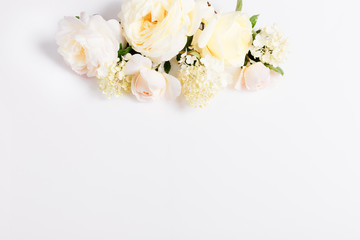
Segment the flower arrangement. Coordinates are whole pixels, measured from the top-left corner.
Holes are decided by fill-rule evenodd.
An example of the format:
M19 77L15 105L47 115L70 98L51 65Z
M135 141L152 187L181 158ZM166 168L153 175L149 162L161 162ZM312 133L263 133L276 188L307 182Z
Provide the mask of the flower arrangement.
M174 100L182 94L191 106L203 108L221 91L227 87L233 87L238 90L244 89L254 91L267 87L271 81L272 73L284 74L280 66L286 58L287 52L287 41L275 26L266 27L259 29L255 29L259 15L249 16L241 12L242 8L242 0L237 1L236 11L228 13L219 13L205 0L125 0L118 15L120 22L114 19L106 21L99 15L90 15L83 13L75 17L66 17L60 21L56 41L59 47L58 51L63 57L65 61L76 73L90 77L97 77L99 84L99 89L109 97L117 97L132 93L140 102L151 102L161 99Z

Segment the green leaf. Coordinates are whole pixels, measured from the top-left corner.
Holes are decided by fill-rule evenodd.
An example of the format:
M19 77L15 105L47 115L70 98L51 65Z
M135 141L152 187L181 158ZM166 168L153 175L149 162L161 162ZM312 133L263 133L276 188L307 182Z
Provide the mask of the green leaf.
M236 12L237 11L241 11L242 9L242 0L237 0Z
M191 45L193 40L193 36L188 36L187 38L187 42L185 46L182 51L185 52Z
M256 30L258 31L253 31L252 36L253 36L253 40L255 40L257 34L258 34L262 31L260 30Z
M80 17L78 16L74 16L78 19L80 19Z
M259 15L255 15L251 17L250 19L251 25L252 23L252 28L254 28L258 20Z
M201 59L201 55L197 52L196 51L192 51L188 53L192 56L196 56L195 57L200 60Z
M274 66L269 64L265 64L265 66L274 71L281 74L282 75L284 75L284 71L279 67L274 67Z
M131 53L129 52L133 49L131 48L133 47L129 46L124 49L122 49L122 44L120 44L120 47L118 53L118 57L121 58L121 57L127 55L125 54Z
M167 60L164 64L164 70L168 75L171 69L171 63L168 61Z

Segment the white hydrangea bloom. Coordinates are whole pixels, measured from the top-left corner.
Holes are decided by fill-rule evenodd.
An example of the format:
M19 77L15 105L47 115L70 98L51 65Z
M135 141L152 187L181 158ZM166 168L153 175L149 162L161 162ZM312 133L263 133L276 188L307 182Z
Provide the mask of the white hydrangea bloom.
M214 82L219 90L223 90L227 85L230 81L231 75L225 72L225 66L224 62L216 58L210 56L206 56L199 61L205 66L207 70L207 74L210 81Z
M275 66L273 67L278 67L286 58L288 51L288 45L287 41L281 33L276 25L274 25L269 27L265 27L261 30L259 34L257 34L250 49L251 53L255 58L260 58L261 62L269 64Z
M125 58L116 64L111 64L107 65L107 69L106 71L98 72L97 77L97 78L99 82L99 89L110 98L123 96L125 94L130 92L131 86L132 77L130 76L125 75L124 69L126 62ZM131 58L131 54L129 57L129 55L126 57Z
M226 73L225 72L224 62L211 56L207 56L199 60L197 57L185 53L181 55L179 62L181 67L179 75L179 79L182 84L182 92L189 103L191 105L194 107L198 107L202 108L208 105L211 99L214 98L217 93L225 88L231 77L231 75Z
M185 60L186 64L190 65L194 65L197 59L197 57L196 56L188 55L185 57Z

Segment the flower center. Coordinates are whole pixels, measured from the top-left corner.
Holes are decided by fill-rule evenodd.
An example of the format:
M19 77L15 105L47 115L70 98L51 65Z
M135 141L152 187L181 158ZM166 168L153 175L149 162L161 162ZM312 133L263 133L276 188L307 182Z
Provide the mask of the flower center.
M146 91L143 91L143 93L144 95L149 97L153 95L152 94Z

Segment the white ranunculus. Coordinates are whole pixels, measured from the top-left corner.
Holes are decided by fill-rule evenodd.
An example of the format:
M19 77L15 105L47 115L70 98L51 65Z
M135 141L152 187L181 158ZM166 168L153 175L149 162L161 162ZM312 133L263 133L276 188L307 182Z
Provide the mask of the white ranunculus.
M156 63L169 60L178 54L184 47L187 40L187 36L193 35L195 31L199 28L202 19L209 14L209 10L204 5L204 0L196 3L192 0L127 0L122 6L121 12L118 15L121 20L121 24L123 27L125 36L130 45L137 51L146 56Z
M195 36L195 47L201 52L202 56L210 55L224 61L227 66L238 67L243 66L245 57L248 52L252 42L252 25L248 16L239 12L233 12L220 15L216 13L208 22L203 31L199 30Z
M173 100L179 96L181 92L181 85L178 79L170 75L165 73L161 73L152 69L152 63L150 59L142 56L136 53L125 66L125 75L134 75L131 86L131 90L138 100L142 102L152 102L157 100L164 96L169 100Z
M121 33L121 28L119 22L115 20L106 21L101 16L97 15L90 16L85 13L81 13L80 18L72 17L65 17L59 24L59 30L56 36L56 41L59 46L58 51L64 58L66 62L70 65L75 72L82 75L85 74L90 77L96 76L98 74L107 75L101 71L107 71L109 65L117 63L118 53L120 42L124 47L126 43Z

